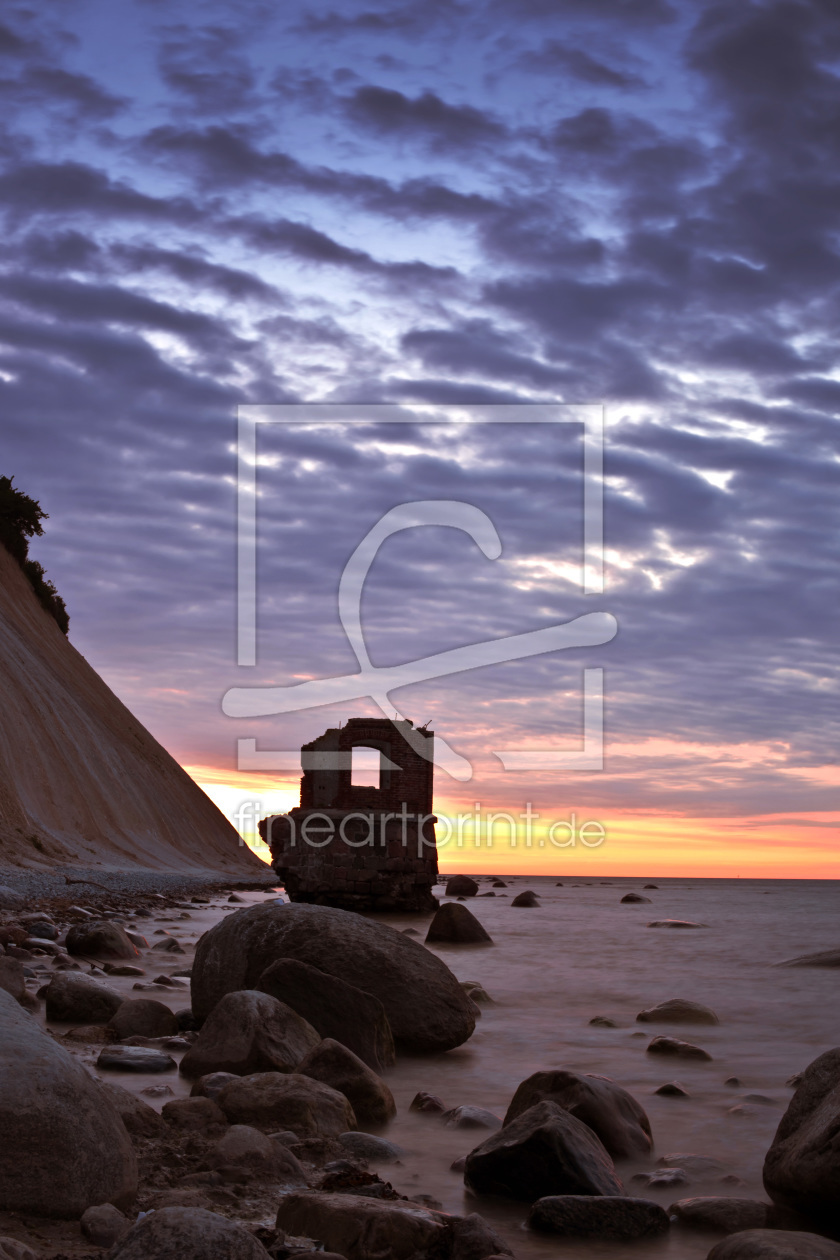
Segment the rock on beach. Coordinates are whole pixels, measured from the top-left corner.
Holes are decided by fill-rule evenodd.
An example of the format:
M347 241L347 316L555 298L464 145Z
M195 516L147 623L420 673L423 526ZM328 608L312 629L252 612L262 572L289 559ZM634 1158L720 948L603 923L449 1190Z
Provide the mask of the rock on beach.
M675 1038L663 1036L657 1036L647 1046L647 1053L657 1055L677 1057L702 1061L712 1061L712 1056L707 1051L691 1043Z
M303 1137L335 1137L357 1127L356 1116L346 1096L326 1084L296 1073L266 1072L237 1078L226 1085L219 1094L216 1101L230 1123L250 1125L268 1133L288 1128Z
M289 1006L265 993L249 990L226 993L212 1010L200 1029L197 1039L184 1056L180 1065L181 1075L194 1078L217 1072L230 1072L243 1076L267 1071L294 1072L301 1061L321 1040L315 1029Z
M571 1113L593 1131L613 1158L646 1157L652 1150L652 1138L650 1122L642 1106L624 1089L608 1078L559 1069L535 1073L519 1085L509 1106L504 1121L505 1126L538 1102L547 1101L554 1103Z
M718 1025L721 1021L712 1009L698 1002L676 998L662 1002L637 1014L636 1021L641 1023L662 1022L683 1024Z
M80 1062L48 1035L5 991L0 990L0 1177L4 1210L78 1219L87 1208L108 1202L118 1207L128 1207L136 1196L138 1180L137 1165L131 1141L115 1107Z
M349 1101L360 1125L383 1126L396 1115L396 1107L392 1093L384 1081L346 1047L333 1039L324 1039L310 1051L300 1064L298 1070L300 1074L321 1082L342 1093Z
M108 1260L211 1260L267 1260L268 1253L259 1241L243 1226L218 1214L200 1208L164 1207L151 1212L136 1223L108 1253Z
M840 1161L837 1144L840 1131L840 1047L821 1055L806 1068L778 1128L765 1159L763 1177L766 1191L777 1205L813 1218L834 1233L840 1233Z
M562 1195L542 1198L531 1207L527 1222L529 1228L570 1238L589 1238L607 1241L625 1242L654 1237L666 1233L669 1227L668 1213L658 1204L649 1200L623 1196Z
M441 906L434 915L425 939L426 944L438 943L487 945L493 943L489 934L475 916L464 906L450 901Z
M840 1244L809 1232L799 1232L770 1229L752 1229L730 1235L715 1245L708 1254L707 1260L840 1260Z

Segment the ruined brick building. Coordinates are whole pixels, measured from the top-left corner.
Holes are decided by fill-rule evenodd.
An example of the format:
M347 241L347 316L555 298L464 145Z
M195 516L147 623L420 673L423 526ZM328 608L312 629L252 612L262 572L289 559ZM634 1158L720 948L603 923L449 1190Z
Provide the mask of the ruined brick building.
M300 805L287 814L270 816L259 823L260 836L270 846L273 865L292 900L360 910L434 911L438 905L431 892L438 875L433 804L433 733L405 721L353 717L343 727L331 728L301 749L302 771ZM379 787L352 784L353 750L364 747L379 751Z

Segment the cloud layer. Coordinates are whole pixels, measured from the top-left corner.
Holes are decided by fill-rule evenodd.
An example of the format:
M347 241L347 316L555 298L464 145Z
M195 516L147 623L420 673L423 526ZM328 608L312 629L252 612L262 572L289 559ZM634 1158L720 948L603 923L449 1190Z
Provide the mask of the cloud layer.
M373 658L383 665L547 625L601 607L617 615L620 631L612 645L481 670L394 697L405 713L434 726L475 765L474 799L586 802L600 809L720 815L836 810L836 786L822 773L837 746L838 237L840 20L827 0L666 4L660 0L468 5L340 5L125 4L118 27L105 5L89 0L69 14L9 10L0 29L0 405L4 419L3 468L52 516L36 551L69 605L72 640L181 761L233 769L236 737L256 737L264 748L293 748L360 706L236 724L219 711L226 688L351 672L356 664L336 617L337 580L351 552L384 510L409 499L461 499L485 510L500 530L503 557L487 562L466 536L435 528L389 540L370 575L363 612ZM260 438L259 667L235 667L235 407L250 403L394 403L395 423L265 429ZM575 425L470 424L485 406L604 402L608 421L605 522L609 585L603 597L580 594L581 446ZM581 670L598 664L607 670L607 772L564 776L502 774L493 748L574 746L581 733ZM433 409L449 408L450 426L428 423Z

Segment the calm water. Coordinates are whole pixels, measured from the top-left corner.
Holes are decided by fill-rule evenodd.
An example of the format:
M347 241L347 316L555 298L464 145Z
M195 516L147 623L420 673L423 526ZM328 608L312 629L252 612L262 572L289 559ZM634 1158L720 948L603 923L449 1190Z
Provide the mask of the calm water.
M508 881L508 897L470 899L469 907L493 937L493 947L434 947L460 980L479 980L493 999L468 1044L433 1060L404 1058L387 1075L400 1112L386 1134L406 1150L403 1164L380 1169L402 1194L430 1194L451 1212L481 1211L507 1238L518 1257L616 1257L626 1255L675 1258L706 1257L710 1241L675 1229L663 1242L627 1246L562 1242L523 1231L525 1205L473 1199L449 1165L483 1139L480 1131L449 1131L434 1117L409 1113L408 1104L419 1089L439 1094L448 1105L476 1104L503 1116L518 1083L537 1070L560 1067L610 1076L633 1094L649 1112L656 1148L651 1161L617 1166L627 1190L667 1205L679 1197L720 1193L765 1199L760 1181L763 1156L792 1092L784 1082L825 1050L840 1043L837 971L772 968L781 959L840 945L840 884L834 882L658 879L649 905L620 905L625 891L642 891L643 879L617 879L604 883L520 877ZM634 1186L631 1174L652 1169L657 1157L675 1152L719 1158L744 1184L725 1186L710 1180L661 1191ZM720 1027L637 1025L634 1017L642 1009L677 996L711 1005L721 1019ZM644 1051L651 1037L662 1031L698 1043L714 1055L711 1063L696 1063L649 1057ZM188 965L194 939L233 907L220 903L194 910L192 923L166 922L185 944ZM701 930L650 929L645 925L655 918L685 918L709 925ZM128 1089L165 1081L180 1095L189 1092L186 1081L172 1077L119 1079ZM529 887L542 897L539 909L511 908L511 897ZM690 1098L658 1097L652 1091L673 1078L686 1086ZM750 1104L741 1114L726 1114L749 1093L764 1094L774 1105ZM392 925L425 930L425 920L389 915ZM593 1015L608 1015L619 1025L615 1030L588 1026ZM726 1087L725 1079L740 1077L742 1088ZM260 894L242 894L248 901L263 902ZM141 930L148 933L156 924L145 921Z

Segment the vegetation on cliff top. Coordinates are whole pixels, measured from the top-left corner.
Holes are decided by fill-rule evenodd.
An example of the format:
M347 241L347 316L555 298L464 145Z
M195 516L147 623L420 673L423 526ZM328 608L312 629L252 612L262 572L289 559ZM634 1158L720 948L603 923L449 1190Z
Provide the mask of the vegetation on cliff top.
M43 535L42 521L49 518L38 502L13 486L13 478L0 476L0 541L20 565L42 607L53 617L64 634L68 633L69 617L63 600L58 594L52 582L47 579L42 565L28 557L29 538Z

